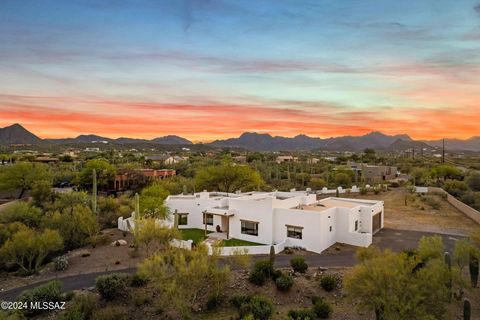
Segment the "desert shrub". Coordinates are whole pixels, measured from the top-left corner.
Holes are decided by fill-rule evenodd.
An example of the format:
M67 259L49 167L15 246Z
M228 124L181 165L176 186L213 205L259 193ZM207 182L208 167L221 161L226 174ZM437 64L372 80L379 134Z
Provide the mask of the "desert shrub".
M400 184L397 182L391 182L389 186L392 188L396 188L400 187Z
M283 292L290 290L294 283L294 280L292 276L288 275L283 275L282 273L282 275L278 277L275 281L277 289Z
M253 316L253 319L260 320L266 320L270 318L273 312L273 304L268 298L260 296L244 295L237 295L230 298L230 303L238 310L240 318L244 319L250 315Z
M273 272L273 267L270 261L268 260L261 260L256 262L251 272L250 271L249 281L257 285L263 285L266 281L268 279L272 276Z
M147 284L149 280L147 276L141 274L135 273L131 278L130 285L133 287L141 287Z
M108 244L111 242L111 237L107 234L100 234L98 235L90 236L88 240L94 249L96 246L100 246Z
M290 310L288 313L288 318L292 320L313 320L317 317L316 316L315 312L311 309L300 309L296 310Z
M305 273L308 268L308 264L306 263L304 258L300 257L295 257L290 260L290 262L291 266L295 272Z
M132 299L135 306L138 307L143 306L141 305L149 304L152 300L151 296L149 294L141 292L136 292Z
M70 308L59 318L62 320L78 320L76 319L86 320L90 319L95 311L99 308L99 304L95 295L90 293L76 295L70 304Z
M251 300L252 297L249 295L243 295L239 294L231 297L230 300L231 305L238 309L243 305L245 304L249 304Z
M276 279L283 275L282 271L277 269L278 270L274 270L271 276L274 281L276 281Z
M125 274L115 273L114 274L99 276L96 280L96 288L99 293L103 298L107 300L111 300L121 295L126 289L127 277Z
M69 261L68 256L67 256L63 255L65 256L60 256L55 258L54 261L55 270L59 271L63 271L67 269L69 264Z
M62 300L62 296L61 283L55 280L47 283L38 287L28 290L24 291L19 297L18 301L30 303L31 302L58 302ZM24 312L27 315L36 315L48 310L36 309L25 309Z
M42 217L42 210L26 202L18 201L7 206L2 212L0 216L0 223L5 223L20 222L30 227L34 227L38 226Z
M322 298L316 297L317 298L311 300L314 301L313 312L321 319L325 319L329 318L332 312L332 308L329 303L323 300Z
M424 202L431 207L436 210L440 209L441 205L441 203L439 201L432 197L425 197Z
M265 297L257 296L253 296L251 302L250 301L251 311L252 316L253 314L254 319L261 320L266 320L270 318L273 312L273 305L271 301Z
M321 286L325 291L330 292L334 290L336 286L336 280L333 276L327 275L323 277L322 278L320 282Z
M69 309L60 315L59 320L85 320L87 319L80 311L72 309Z
M207 310L213 310L220 306L221 305L223 301L223 297L222 296L217 294L212 294L214 295L209 296L207 300L206 305Z
M124 310L120 309L117 307L111 306L107 306L107 307L100 309L96 310L91 319L94 320L126 320L129 318L128 317Z

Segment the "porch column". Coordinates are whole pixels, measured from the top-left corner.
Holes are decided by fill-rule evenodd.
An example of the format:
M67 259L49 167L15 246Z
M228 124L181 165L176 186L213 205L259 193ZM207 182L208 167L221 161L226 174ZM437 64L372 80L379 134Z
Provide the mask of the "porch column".
M206 211L203 212L203 217L205 229L204 228L205 232L205 238L207 235L207 224L206 215Z
M227 214L227 241L229 238L229 217Z

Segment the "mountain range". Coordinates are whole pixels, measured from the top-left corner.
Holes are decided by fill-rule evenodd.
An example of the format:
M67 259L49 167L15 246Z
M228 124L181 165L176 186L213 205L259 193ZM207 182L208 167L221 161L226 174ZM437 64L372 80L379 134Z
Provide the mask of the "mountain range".
M224 140L217 140L208 144L213 147L223 148L228 147L257 151L272 151L289 150L293 151L312 150L347 151L359 151L369 148L380 150L405 150L413 148L419 150L442 146L442 140L421 141L411 139L407 134L395 135L387 135L380 132L374 132L361 136L346 136L326 138L310 137L306 135L299 135L292 137L273 136L266 133L245 132L237 138L232 138ZM42 139L27 130L18 123L4 128L0 128L0 145L23 144L39 145L46 144L66 144L83 143L104 142L118 144L140 144L175 145L192 145L192 142L179 136L171 135L155 138L150 140L122 137L114 139L95 135L80 135L75 138L53 139ZM445 139L446 150L480 151L480 137L473 137L467 140L453 139Z

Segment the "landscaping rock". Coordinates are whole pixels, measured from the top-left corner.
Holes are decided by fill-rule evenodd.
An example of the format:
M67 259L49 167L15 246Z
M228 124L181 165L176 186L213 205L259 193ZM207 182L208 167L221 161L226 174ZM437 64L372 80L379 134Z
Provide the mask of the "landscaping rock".
M120 240L117 240L111 243L111 246L123 246L127 245L127 241L122 239L118 239Z

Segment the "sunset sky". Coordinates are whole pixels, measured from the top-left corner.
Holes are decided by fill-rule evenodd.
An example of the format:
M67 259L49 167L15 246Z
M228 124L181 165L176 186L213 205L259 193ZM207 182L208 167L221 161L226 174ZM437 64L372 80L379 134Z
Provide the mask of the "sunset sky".
M293 136L299 134L323 137L364 134L374 130L389 134L406 133L417 139L434 139L446 137L466 138L480 134L480 0L422 0L416 1L356 0L228 1L188 0L154 1L80 0L56 1L0 0L0 127L20 123L42 138L71 137L87 132L110 137L125 136L147 138L175 134L198 142L236 136L246 131L268 132L274 135Z

